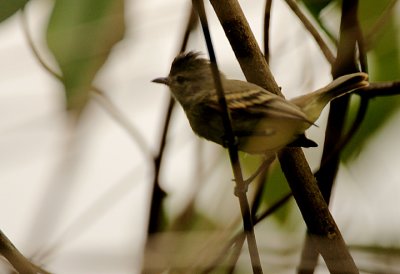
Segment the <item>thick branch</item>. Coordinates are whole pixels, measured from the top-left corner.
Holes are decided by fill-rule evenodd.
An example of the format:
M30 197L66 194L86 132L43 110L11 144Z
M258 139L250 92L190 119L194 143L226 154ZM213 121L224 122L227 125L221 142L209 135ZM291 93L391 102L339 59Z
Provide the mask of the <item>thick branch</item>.
M316 181L300 148L294 149L285 149L280 153L279 158L281 165L306 223L311 232L315 234L315 244L332 273L358 273L354 263L346 247L342 237L317 186ZM220 0L210 0L229 40L244 73L248 81L259 85L276 94L281 94L272 74L262 55L260 50L241 9L237 1L233 0L222 1Z
M339 167L340 157L340 147L337 146L338 140L342 140L345 120L349 103L349 96L344 96L331 103L326 132L323 153L320 168L316 175L321 191L326 202L329 204L333 184ZM340 38L338 48L337 57L332 69L332 74L334 78L357 71L358 64L356 62L356 46L357 40L362 43L360 29L358 25L357 12L358 1L350 0L342 2L342 15L340 29ZM307 235L302 254L302 258L301 267L299 273L313 273L318 260L318 254L319 250L314 245L312 233L310 230ZM363 102L363 106L367 106L367 102ZM358 120L362 120L363 116L359 116ZM364 49L363 45L361 44L361 49ZM359 114L363 114L361 111Z

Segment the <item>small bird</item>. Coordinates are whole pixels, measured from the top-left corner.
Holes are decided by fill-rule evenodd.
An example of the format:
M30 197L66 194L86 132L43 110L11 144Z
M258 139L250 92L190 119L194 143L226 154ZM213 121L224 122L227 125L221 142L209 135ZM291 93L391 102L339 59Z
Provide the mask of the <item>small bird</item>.
M317 145L305 137L304 132L315 123L324 108L331 100L360 88L368 86L368 74L361 72L346 75L336 79L328 85L316 91L288 100L272 93L257 85L241 80L228 79L220 71L220 76L231 120L233 132L237 140L238 149L249 154L258 154L273 153L288 145L308 147ZM196 134L208 140L224 146L225 142L225 133L222 118L222 111L218 99L209 60L200 57L199 53L195 52L181 53L174 59L168 76L152 80L152 82L164 84L170 88L173 96L182 106L186 114L192 129Z

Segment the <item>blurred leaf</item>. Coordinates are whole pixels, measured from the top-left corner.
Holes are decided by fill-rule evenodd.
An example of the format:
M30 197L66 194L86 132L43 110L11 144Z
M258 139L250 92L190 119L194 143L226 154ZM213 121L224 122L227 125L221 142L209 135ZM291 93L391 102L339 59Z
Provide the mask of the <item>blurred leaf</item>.
M273 166L271 170L267 181L267 185L264 191L263 200L266 204L269 207L273 205L277 202L283 197L290 192L290 189L287 182L285 177L277 160L277 164ZM286 203L280 208L272 215L276 220L279 224L284 224L291 212L293 208L292 203Z
M0 0L0 22L4 21L6 19L14 14L20 9L24 7L29 0Z
M333 1L331 0L303 0L304 5L305 5L311 14L316 18L318 18L321 11L328 5Z
M395 16L391 16L383 27L379 36L368 56L370 72L370 77L371 81L383 81L400 80L400 62L399 37L400 33L399 26L394 17ZM367 114L359 130L346 148L343 155L344 161L349 160L360 152L363 146L370 137L372 137L399 108L400 104L400 96L385 97L375 98L370 101ZM371 26L370 16L373 9L383 10L382 6L376 8L377 1L369 1L370 7L366 6L368 1L362 2L364 6L360 11L361 24ZM368 27L364 27L366 33L368 33ZM375 14L375 21L379 17ZM356 111L352 108L351 113Z
M113 46L123 38L125 28L124 19L124 0L56 0L47 29L47 42L59 65L63 75L63 83L65 88L67 103L67 109L75 112L79 114L88 101L90 88L96 74L105 62Z

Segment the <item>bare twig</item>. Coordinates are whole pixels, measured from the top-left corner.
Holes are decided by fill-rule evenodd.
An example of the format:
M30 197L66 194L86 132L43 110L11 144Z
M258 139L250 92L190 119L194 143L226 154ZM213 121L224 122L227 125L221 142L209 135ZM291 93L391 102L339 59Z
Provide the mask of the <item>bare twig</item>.
M232 237L231 241L229 242L221 252L219 256L217 256L213 264L208 268L201 273L209 273L214 270L229 253L230 248L234 248L233 254L230 257L228 265L235 265L234 259L235 258L235 253L241 250L244 243L245 235L243 231L240 231ZM270 216L274 213L280 208L293 196L291 192L284 196L274 204L259 215L254 217L254 225L260 222Z
M225 98L221 80L211 39L208 27L208 24L203 1L201 0L193 0L193 4L196 8L199 15L208 50L210 56L210 60L219 103L223 111L222 118L228 150L236 184L236 188L235 193L239 200L242 215L244 230L246 234L253 271L253 273L262 273L262 271L260 259L256 241L249 203L247 197L247 185L244 181L238 155L237 144L232 128L226 100Z
M366 96L371 98L385 96L393 96L400 95L400 81L392 81L388 82L384 82L370 83L370 85L369 86L364 88L358 92L362 97Z
M13 266L18 273L31 274L51 274L47 271L38 266L35 265L25 258L0 229L0 255L7 259L9 263Z
M285 0L288 5L296 15L303 24L304 26L314 38L316 42L319 46L322 52L327 60L330 64L334 64L335 58L332 52L318 31L311 22L301 10L298 5L294 0Z
M264 13L264 55L267 63L269 63L270 59L270 51L269 47L270 35L269 36L271 12L272 2L274 0L266 0L266 3Z
M162 162L166 145L166 139L169 128L170 123L173 109L175 105L175 100L170 96L168 100L168 106L162 126L162 133L160 139L159 147L157 155L154 158L154 175L152 185L151 204L150 209L149 222L147 231L149 235L162 231L165 225L164 220L164 213L162 209L162 204L166 194L162 189L159 182L159 178L161 167ZM196 26L196 18L192 8L190 8L190 13L183 36L179 52L184 51L187 45L188 39L191 32Z

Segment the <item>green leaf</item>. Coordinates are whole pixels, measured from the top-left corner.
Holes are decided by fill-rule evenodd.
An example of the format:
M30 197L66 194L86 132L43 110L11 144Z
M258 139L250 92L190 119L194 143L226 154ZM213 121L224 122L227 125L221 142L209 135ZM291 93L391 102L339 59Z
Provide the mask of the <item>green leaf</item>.
M303 0L304 5L305 5L311 14L316 18L318 18L320 13L326 6L332 2L332 0Z
M113 46L123 38L125 28L124 19L124 0L56 0L49 22L47 32L47 42L49 47L56 59L62 72L68 110L79 114L86 104L89 98L90 88L98 70L103 66Z
M388 81L399 80L400 70L400 59L399 38L400 33L398 25L395 18L395 10L391 15L386 18L386 23L377 31L373 31L377 38L372 45L373 46L368 55L369 66L370 70L370 78L372 82L377 81ZM356 156L357 156L367 141L378 131L382 128L390 117L399 110L400 104L400 96L390 96L388 97L378 97L370 100L367 114L360 128L344 151L343 158L346 161L352 160ZM371 31L374 24L388 3L381 3L378 7L376 1L365 1L360 11L360 17L362 25L365 30L364 33L368 35ZM374 10L379 10L378 14L371 19Z
M20 9L24 7L28 1L29 0L0 0L0 22L4 21L6 19L14 14Z

